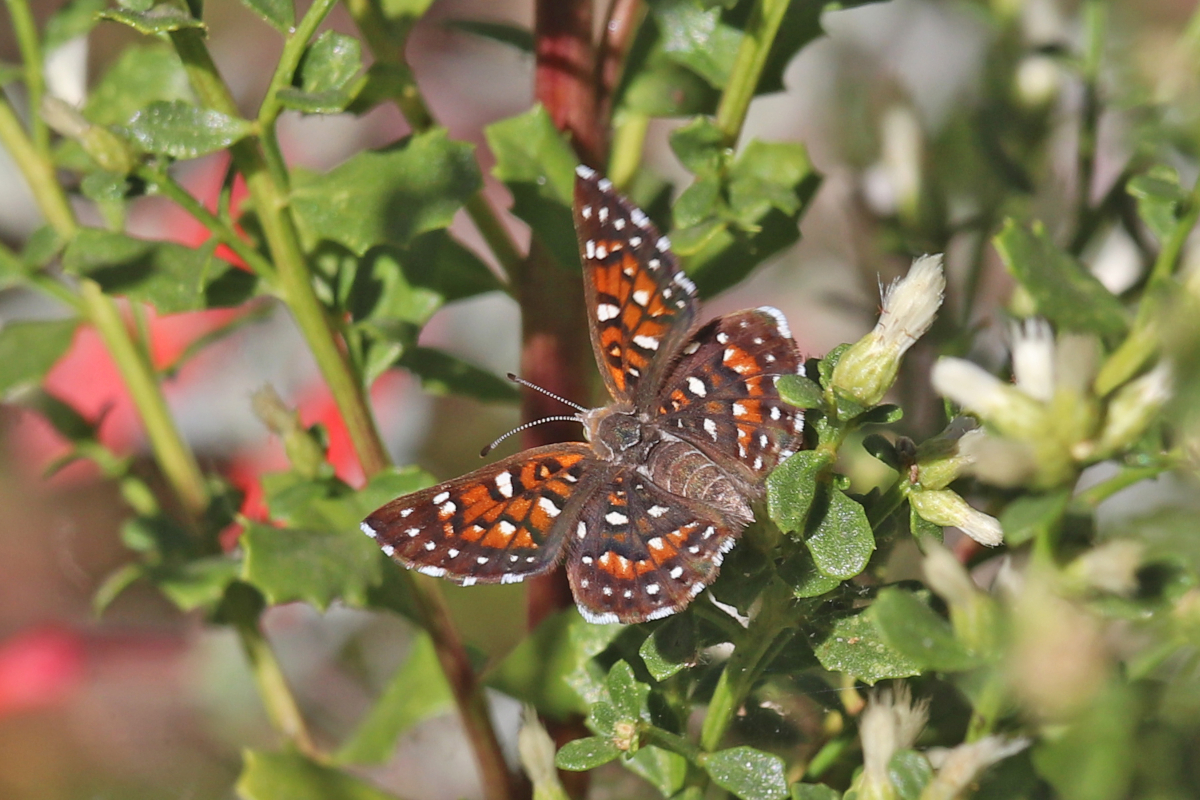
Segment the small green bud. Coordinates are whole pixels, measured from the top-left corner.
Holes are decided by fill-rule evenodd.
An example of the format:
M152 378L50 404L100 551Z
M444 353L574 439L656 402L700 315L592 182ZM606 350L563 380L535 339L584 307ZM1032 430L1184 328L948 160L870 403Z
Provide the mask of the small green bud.
M918 490L910 493L909 499L912 506L920 516L930 522L943 527L956 527L976 541L987 546L998 546L1003 540L1003 531L997 519L973 508L956 492L946 489L939 490Z
M983 436L983 432L977 428L977 423L969 417L957 417L937 436L924 442L917 448L916 457L917 469L916 484L922 489L943 489L963 474L976 461L970 445L973 440Z
M865 407L877 406L895 381L902 356L930 327L943 300L945 285L941 255L919 257L906 276L893 283L884 293L882 313L874 329L844 352L833 371L832 384L836 393L846 396Z
M59 98L47 95L42 102L42 117L51 128L62 135L76 140L87 154L104 170L121 175L129 174L138 164L138 158L133 146L107 128L92 124L73 107Z

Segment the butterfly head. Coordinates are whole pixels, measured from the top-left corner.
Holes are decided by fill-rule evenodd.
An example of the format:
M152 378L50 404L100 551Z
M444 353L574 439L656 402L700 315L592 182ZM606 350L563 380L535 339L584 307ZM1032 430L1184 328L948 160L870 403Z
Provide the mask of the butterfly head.
M645 414L639 414L629 404L616 403L609 406L590 410L582 414L580 418L584 425L586 438L603 458L621 461L635 459L649 446L660 438L654 428L645 424L648 420Z

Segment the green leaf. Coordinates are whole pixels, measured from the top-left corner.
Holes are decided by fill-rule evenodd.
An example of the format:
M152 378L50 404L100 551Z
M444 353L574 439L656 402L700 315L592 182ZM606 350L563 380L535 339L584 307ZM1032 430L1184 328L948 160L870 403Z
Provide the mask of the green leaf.
M179 57L171 47L161 43L136 45L123 50L117 60L90 91L82 114L96 125L125 125L141 110L156 102L188 102L195 99L186 73Z
M72 240L63 256L64 271L96 280L105 292L152 304L160 313L168 314L214 307L220 299L219 292L226 284L235 268L215 256L216 241L211 241L195 249L169 242L136 239L121 233L84 228ZM236 304L245 298L243 292L223 298ZM252 276L245 279L253 286Z
M242 4L267 23L282 33L286 34L290 33L295 24L295 11L292 0L241 0Z
M104 612L123 592L144 575L143 565L138 563L127 563L106 576L94 593L92 601L92 610L97 617L101 616Z
M944 672L960 672L978 666L979 662L956 637L951 625L910 592L894 587L883 589L867 612L875 624L883 641L893 650L923 668Z
M1180 186L1178 174L1174 169L1164 165L1155 165L1148 170L1146 174L1135 176L1126 185L1127 192L1137 200L1139 215L1158 240L1162 242L1168 238L1178 223L1178 213L1180 206L1188 201L1188 193Z
M361 45L358 39L328 30L322 33L306 50L299 66L300 86L305 92L316 93L343 89L362 68L361 55Z
M247 750L244 754L244 767L235 787L241 800L396 800L393 796L383 792L358 778L336 769L315 763L298 753L290 751L275 753Z
M922 754L910 749L896 751L887 765L889 779L895 789L898 800L919 800L923 790L933 778L933 770L927 758Z
M553 719L563 719L572 714L585 714L601 695L588 672L592 657L603 650L624 627L620 625L592 625L584 621L573 607L546 619L507 656L486 678L489 686L535 706L539 712Z
M411 727L424 720L453 708L453 697L444 675L429 634L421 633L413 642L408 656L404 663L395 673L381 696L375 703L366 718L337 752L336 758L339 763L372 764L384 763L392 754L399 736Z
M471 145L450 140L443 129L435 129L409 137L386 150L359 153L324 175L298 169L293 174L292 202L306 249L311 250L322 240L338 242L360 256L375 246L385 244L407 246L420 234L447 227L465 200L479 189L481 182Z
M442 351L424 347L415 347L406 351L396 363L419 377L425 390L436 395L455 395L471 397L486 402L518 402L519 394L515 385L483 369Z
M637 680L632 669L626 661L620 660L613 665L608 674L607 685L612 704L619 717L624 720L649 720L649 712L646 704L650 688Z
M620 112L657 117L677 117L712 112L721 93L697 74L668 57L659 45L652 45L639 61L637 52L632 53L628 63L626 83L620 97Z
M254 523L248 526L241 539L245 554L241 578L259 589L271 604L302 601L324 611L334 599L341 598L351 605L365 605L368 589L381 581L385 562L376 544L357 531L332 530L306 530L275 528Z
M255 127L247 120L230 117L215 110L202 108L184 101L157 101L134 114L125 127L129 136L146 152L181 159L194 158L221 150L252 133Z
M841 800L843 795L830 787L823 784L816 784L796 783L791 786L791 796L792 800Z
M241 564L226 556L213 556L206 558L188 561L176 566L148 569L145 574L176 607L183 611L190 611L200 608L212 608L219 604L229 584L238 578Z
M728 206L712 217L671 234L674 250L685 262L688 274L696 283L702 296L711 296L739 282L764 260L799 240L799 219L819 184L819 178L813 170L803 145L788 143L766 143L756 140L747 145L729 170L726 190Z
M442 229L418 236L408 248L377 248L370 251L358 262L350 294L349 309L355 320L394 321L421 327L446 303L501 289L501 283L482 261Z
M658 681L663 681L687 667L694 665L698 661L695 621L691 614L676 614L656 628L643 642L639 649L639 654L651 675Z
M193 29L206 30L205 24L180 7L167 3L163 3L144 11L128 9L109 9L100 14L101 18L121 23L130 27L145 35L156 35L184 29Z
M78 37L87 35L95 26L98 21L100 12L104 10L107 4L105 0L71 0L62 6L47 20L44 32L43 51L49 53L64 44Z
M622 766L645 780L655 787L663 797L672 797L683 788L688 769L688 762L682 755L654 746L641 746L633 756L621 762Z
M556 754L556 766L560 769L570 771L584 771L592 769L614 760L622 753L608 737L592 736L568 742Z
M815 650L818 660L828 670L846 673L872 686L880 680L908 677L920 674L920 666L888 646L883 640L870 617L863 612L837 620L827 638Z
M1108 338L1115 338L1125 333L1129 321L1121 303L1102 283L1077 261L1056 247L1040 224L1030 231L1009 220L993 242L1005 266L1030 294L1036 303L1038 312L1063 329L1095 333Z
M489 147L497 159L493 174L507 186L513 197L512 212L529 225L538 239L562 266L574 268L579 262L571 208L573 200L574 170L578 159L541 105L537 105L527 113L500 121L487 127L485 133Z
M829 592L841 584L842 579L827 575L818 570L811 554L806 548L798 551L778 567L779 576L792 588L794 596L798 598L816 597Z
M79 323L78 318L47 321L9 322L0 331L0 396L9 397L14 391L37 384L68 350L72 342Z
M86 419L74 408L54 395L38 387L20 393L16 401L17 405L41 415L61 437L73 443L95 440L96 431L95 426ZM4 333L0 330L0 342Z
M713 173L721 169L733 152L724 143L724 137L711 118L706 116L700 116L672 132L669 138L670 145L677 158L691 172L697 174Z
M519 26L510 24L476 20L445 20L442 24L448 28L460 31L511 46L524 53L530 54L534 52L534 35L529 29Z
M1115 800L1129 796L1128 790L1135 771L1137 752L1137 724L1142 715L1131 688L1113 682L1104 687L1099 693L1065 729L1040 741L1033 750L1033 762L1038 772L1064 800Z
M649 5L660 32L662 50L667 57L698 74L716 89L724 87L730 75L742 37L742 31L723 19L723 9L718 5L687 0L662 0Z
M780 377L776 385L780 395L785 401L794 406L806 409L820 408L823 404L823 394L821 388L813 381L801 375L793 375L789 374Z
M823 574L844 580L855 576L865 568L875 547L874 535L862 505L845 495L840 489L828 484L821 484L805 526L805 541L817 567Z
M767 480L767 497L769 516L783 532L803 532L816 493L817 479L831 463L829 456L821 451L805 450L791 456L773 471Z
M748 747L737 747L710 754L703 765L715 784L744 800L781 800L789 795L784 762L777 756Z
M1000 515L1000 520L1005 536L1005 542L1010 546L1016 546L1039 536L1044 536L1057 529L1062 520L1071 497L1071 489L1065 488L1039 494L1022 496L1014 499L1007 504Z

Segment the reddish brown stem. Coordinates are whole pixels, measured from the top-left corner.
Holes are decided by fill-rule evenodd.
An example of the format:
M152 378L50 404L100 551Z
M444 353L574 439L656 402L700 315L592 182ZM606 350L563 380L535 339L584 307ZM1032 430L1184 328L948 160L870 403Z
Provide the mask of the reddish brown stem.
M590 0L536 0L535 21L535 97L546 109L557 128L570 136L576 152L585 163L598 168L606 162L607 138L605 127L599 124L595 64L595 52L592 40L592 5Z
M597 103L599 124L606 129L611 125L615 93L623 73L625 60L645 10L643 0L611 0L597 52L597 68L598 95Z
M591 359L582 285L578 271L563 269L535 238L517 286L523 322L522 376L557 394L578 402L587 401ZM559 129L569 135L580 161L601 169L607 156L607 128L598 115L595 54L592 42L592 0L537 0L535 25L536 47L535 94ZM572 597L562 569L530 582L527 599L528 622L531 628L550 615L572 604ZM580 437L578 425L549 424L528 429L523 437L525 445L531 447ZM526 393L522 410L525 421L562 412L557 402L537 393ZM580 718L556 723L546 720L548 729L559 744L588 734ZM569 794L577 798L587 795L588 773L559 773Z

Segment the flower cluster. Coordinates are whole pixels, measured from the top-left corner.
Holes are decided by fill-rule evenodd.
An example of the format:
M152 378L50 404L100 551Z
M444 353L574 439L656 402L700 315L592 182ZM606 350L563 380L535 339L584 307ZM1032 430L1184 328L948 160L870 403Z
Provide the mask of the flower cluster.
M984 421L986 433L960 443L965 462L976 476L993 485L1047 488L1067 482L1082 465L1113 456L1139 438L1171 395L1171 368L1164 362L1102 399L1092 386L1100 363L1100 345L1094 337L1077 334L1055 335L1046 321L1032 318L1014 328L1012 354L1013 385L1007 384L971 362L956 358L941 358L935 366L932 377L935 390Z

